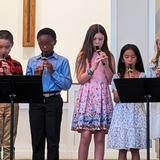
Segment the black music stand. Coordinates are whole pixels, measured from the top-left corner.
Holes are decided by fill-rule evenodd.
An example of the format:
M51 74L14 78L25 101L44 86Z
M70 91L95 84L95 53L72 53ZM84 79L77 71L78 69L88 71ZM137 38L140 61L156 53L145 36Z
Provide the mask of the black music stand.
M160 78L132 78L130 79L116 79L114 80L120 99L120 101L123 103L141 103L146 102L147 106L147 116L146 120L147 126L147 139L146 137L147 145L147 160L150 160L150 110L149 103L152 102L160 102L160 97L159 93L160 89Z
M10 136L10 160L13 160L13 137L14 119L14 103L39 103L43 102L43 98L42 83L41 76L0 76L0 103L11 103L11 117Z

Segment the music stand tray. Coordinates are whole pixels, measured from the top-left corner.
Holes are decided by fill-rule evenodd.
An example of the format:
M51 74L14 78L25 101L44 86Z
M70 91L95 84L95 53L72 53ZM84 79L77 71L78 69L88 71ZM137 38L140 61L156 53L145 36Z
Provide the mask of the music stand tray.
M159 95L160 87L160 78L132 78L130 79L114 79L115 85L117 89L118 95L119 93L120 101L123 103L141 103L146 102L147 104L147 119L146 117L147 125L147 160L151 159L150 158L150 133L149 128L150 130L150 123L149 125L150 120L149 113L150 113L149 108L149 103L152 102L160 102L160 93Z
M15 75L9 76L11 75L8 75L4 76L0 76L0 103L11 103L11 117L10 136L10 160L13 160L13 137L14 119L14 103L41 103L43 102L43 98L42 81L41 76L31 76Z

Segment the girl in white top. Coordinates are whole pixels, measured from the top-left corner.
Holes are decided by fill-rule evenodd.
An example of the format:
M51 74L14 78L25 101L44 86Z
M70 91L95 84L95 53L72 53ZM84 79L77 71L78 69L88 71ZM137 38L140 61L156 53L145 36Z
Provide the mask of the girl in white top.
M151 138L153 139L160 138L160 104L158 103L152 103L150 109L151 119L150 117L151 121L150 130ZM155 48L156 52L155 50L155 56L151 61L148 67L147 72L147 77L160 77L160 33L158 33L156 37L155 46L156 46Z

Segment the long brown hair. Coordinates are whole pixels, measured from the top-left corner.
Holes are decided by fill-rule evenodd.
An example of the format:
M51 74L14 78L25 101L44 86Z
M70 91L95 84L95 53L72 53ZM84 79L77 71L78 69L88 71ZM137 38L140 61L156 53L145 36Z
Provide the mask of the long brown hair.
M85 39L83 43L82 48L79 53L76 60L76 67L75 69L76 75L82 73L84 73L86 68L86 62L90 63L93 56L93 54L95 50L93 46L93 41L95 34L99 33L103 34L104 38L104 42L102 47L101 50L107 54L109 61L109 66L112 71L114 71L113 67L112 69L111 58L112 54L111 53L109 50L108 45L108 39L107 34L103 26L99 24L92 24L94 25L90 26L86 34Z

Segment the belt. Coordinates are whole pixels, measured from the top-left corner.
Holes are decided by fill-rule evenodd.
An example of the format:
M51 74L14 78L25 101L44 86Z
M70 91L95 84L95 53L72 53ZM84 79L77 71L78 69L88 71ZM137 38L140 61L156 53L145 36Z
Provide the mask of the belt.
M49 92L43 93L43 96L46 98L53 96L60 95L60 91L57 91L53 92Z

